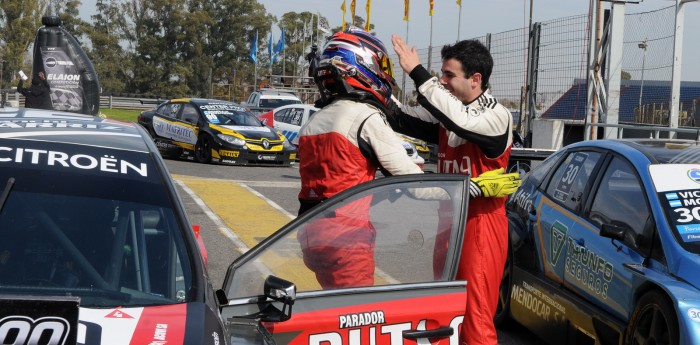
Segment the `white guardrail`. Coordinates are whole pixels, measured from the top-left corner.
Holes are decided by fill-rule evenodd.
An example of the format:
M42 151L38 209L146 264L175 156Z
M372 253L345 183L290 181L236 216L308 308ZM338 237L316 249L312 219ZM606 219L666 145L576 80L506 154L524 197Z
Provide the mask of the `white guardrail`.
M118 109L146 110L155 108L159 104L168 99L164 98L140 97L138 95L128 96L117 96L109 95L107 96L100 96L100 108ZM17 107L24 106L25 97L17 92L7 92L7 90L3 90L3 96L7 97L5 101L7 105Z

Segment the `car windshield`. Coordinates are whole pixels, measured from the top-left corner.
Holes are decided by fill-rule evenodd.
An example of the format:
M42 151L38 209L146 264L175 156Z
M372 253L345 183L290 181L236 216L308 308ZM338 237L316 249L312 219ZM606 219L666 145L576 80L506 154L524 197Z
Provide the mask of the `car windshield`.
M242 126L263 126L262 122L257 119L254 115L248 112L243 108L238 106L234 108L225 109L207 110L203 108L202 110L209 123L219 125Z
M268 98L266 99L261 99L260 103L260 107L267 108L276 108L287 105L294 104L301 104L301 101L297 99L290 99L272 98Z
M191 264L183 237L183 228L173 211L167 189L161 182L152 160L147 153L83 146L76 148L72 145L52 144L49 151L45 143L0 139L0 145L4 150L2 163L14 158L13 164L0 166L1 209L0 216L0 295L59 295L80 297L82 307L124 307L160 305L188 302L192 289Z
M227 115L229 122L227 123L221 123L226 125L247 126L263 126L262 122L258 118L253 115L249 113L243 112L230 113L232 114Z

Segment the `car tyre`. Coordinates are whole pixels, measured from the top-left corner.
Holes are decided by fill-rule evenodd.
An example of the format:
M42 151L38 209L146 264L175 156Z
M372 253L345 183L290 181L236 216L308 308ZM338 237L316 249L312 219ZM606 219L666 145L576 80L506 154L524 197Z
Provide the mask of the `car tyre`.
M679 344L679 329L677 317L670 300L663 294L658 291L650 291L641 297L630 319L626 332L625 343L629 345L648 344L669 344L674 345Z
M510 300L513 282L513 262L512 245L509 238L507 259L504 268L504 270L499 289L499 296L497 309L494 318L494 323L496 327L500 327L507 326L510 322Z
M211 153L213 140L212 142L211 137L205 134L201 134L198 139L195 148L195 159L200 163L210 163L212 157Z

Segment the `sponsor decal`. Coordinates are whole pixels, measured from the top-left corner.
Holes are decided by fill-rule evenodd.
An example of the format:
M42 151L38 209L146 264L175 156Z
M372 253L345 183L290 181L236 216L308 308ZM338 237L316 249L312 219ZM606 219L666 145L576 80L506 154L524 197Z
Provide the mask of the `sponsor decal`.
M690 308L689 310L688 308L687 314L690 319L695 322L700 322L700 309L696 308Z
M565 264L565 273L581 283L581 285L591 293L599 296L603 299L607 299L608 295L607 292L614 273L614 268L612 264L591 250L577 243L575 239L567 237L567 256Z
M52 81L80 81L80 75L66 74L53 74L51 73L47 75L47 80Z
M247 110L243 107L230 104L223 104L212 103L208 104L199 106L200 109L204 111L205 110L227 110L240 112L244 112ZM230 114L230 112L226 112L223 114Z
M270 133L270 129L268 127L260 126L233 126L227 125L225 126L221 126L221 127L234 131L239 132L243 131L250 132L255 132Z
M559 322L564 321L565 309L562 305L543 292L539 289L523 281L521 286L514 283L511 295L511 300L514 301L527 309L545 321L554 321Z
M166 342L166 338L168 325L159 323L155 325L155 329L153 337L153 342L152 340L149 344L153 345L158 344L165 344Z
M533 201L532 201L530 192L523 189L518 189L511 197L514 203L523 211L527 212L532 206ZM525 175L520 175L523 176Z
M414 328L411 322L407 322L392 324L371 323L374 316L378 322L381 315L384 320L384 313L380 311L343 315L339 318L346 317L346 322L353 323L355 319L359 324L361 315L367 325L362 325L341 327L341 329L347 329L347 333L343 332L331 332L310 334L308 340L308 345L357 345L364 344L375 345L379 343L394 345L404 345L403 332L413 329L418 330L427 330L426 326L429 322L424 319L419 321ZM457 331L463 320L463 316L454 316L449 326ZM449 345L459 345L458 332L455 332L449 339ZM370 326L362 328L354 328L352 327ZM367 317L371 318L367 324ZM348 322L347 317L351 317ZM344 322L340 318L339 322Z
M696 168L693 168L689 170L687 174L689 178L693 181L697 183L700 183L700 169Z
M84 92L81 80L80 70L73 62L65 48L46 49L49 47L40 47L42 56L44 57L43 66L46 73L46 79L51 89L50 96L53 110L61 110L74 111L82 109L84 100Z
M0 320L0 344L30 345L39 344L42 339L41 344L52 345L61 345L65 344L70 329L70 325L68 321L62 318L56 317L42 317L35 320L25 316L8 316Z
M459 160L452 160L438 159L438 168L440 173L456 173L463 174L470 173L471 163L469 156L464 156Z
M171 123L162 119L158 117L153 117L153 124L154 130L159 136L169 138L176 141L192 144L196 144L197 137L194 128L188 126L184 126Z
M678 233L684 242L693 242L700 241L700 190L687 190L683 191L676 191L663 193L670 208L669 212L671 220L675 226Z
M277 157L274 155L259 155L258 154L257 159L262 161L263 160L271 161L272 160L276 160Z
M29 164L39 166L55 166L85 170L98 170L102 172L128 175L127 174L134 172L144 177L148 177L147 163L133 163L111 156L96 157L86 154L69 154L65 152L50 150L44 150L28 148L16 148L0 146L0 163L11 162L19 164Z
M371 325L381 324L385 324L385 317L383 311L372 311L370 312L366 312L353 314L341 315L339 317L339 329Z
M558 221L556 221L552 226L550 230L550 255L552 263L552 266L556 266L560 256L562 248L563 248L566 241L566 235L569 229L563 224Z
M471 116L475 116L475 117L480 115L482 113L476 108L469 108L469 113Z
M39 344L46 345L76 344L79 313L79 298L53 296L49 297L27 296L5 296L0 298L0 344L31 345Z
M219 151L219 155L223 157L227 157L238 158L240 154L240 151L239 151L220 150Z
M128 314L124 312L119 308L116 309L106 315L105 314L105 318L113 318L122 319L127 318L129 319L134 318Z
M92 122L88 123L75 123L64 120L50 120L36 121L18 120L6 121L0 121L0 128L25 128L29 129L36 128L62 128L71 129L75 128L90 129L101 129L121 131L123 130L123 128L115 125L95 123ZM42 135L51 135L47 131L46 133L42 133Z

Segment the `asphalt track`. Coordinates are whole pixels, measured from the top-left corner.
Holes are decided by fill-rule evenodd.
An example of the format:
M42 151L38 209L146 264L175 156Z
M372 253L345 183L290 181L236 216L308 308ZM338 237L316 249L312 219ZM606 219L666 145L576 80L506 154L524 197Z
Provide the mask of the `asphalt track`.
M298 170L295 166L287 168L259 167L234 167L198 164L184 161L166 160L166 164L177 186L191 223L200 225L202 236L208 252L208 272L214 288L221 288L230 263L243 253L261 241L295 217L298 204L296 196L300 188ZM516 325L499 331L499 344L508 345L534 345L543 343L529 332ZM432 169L427 165L426 170Z

